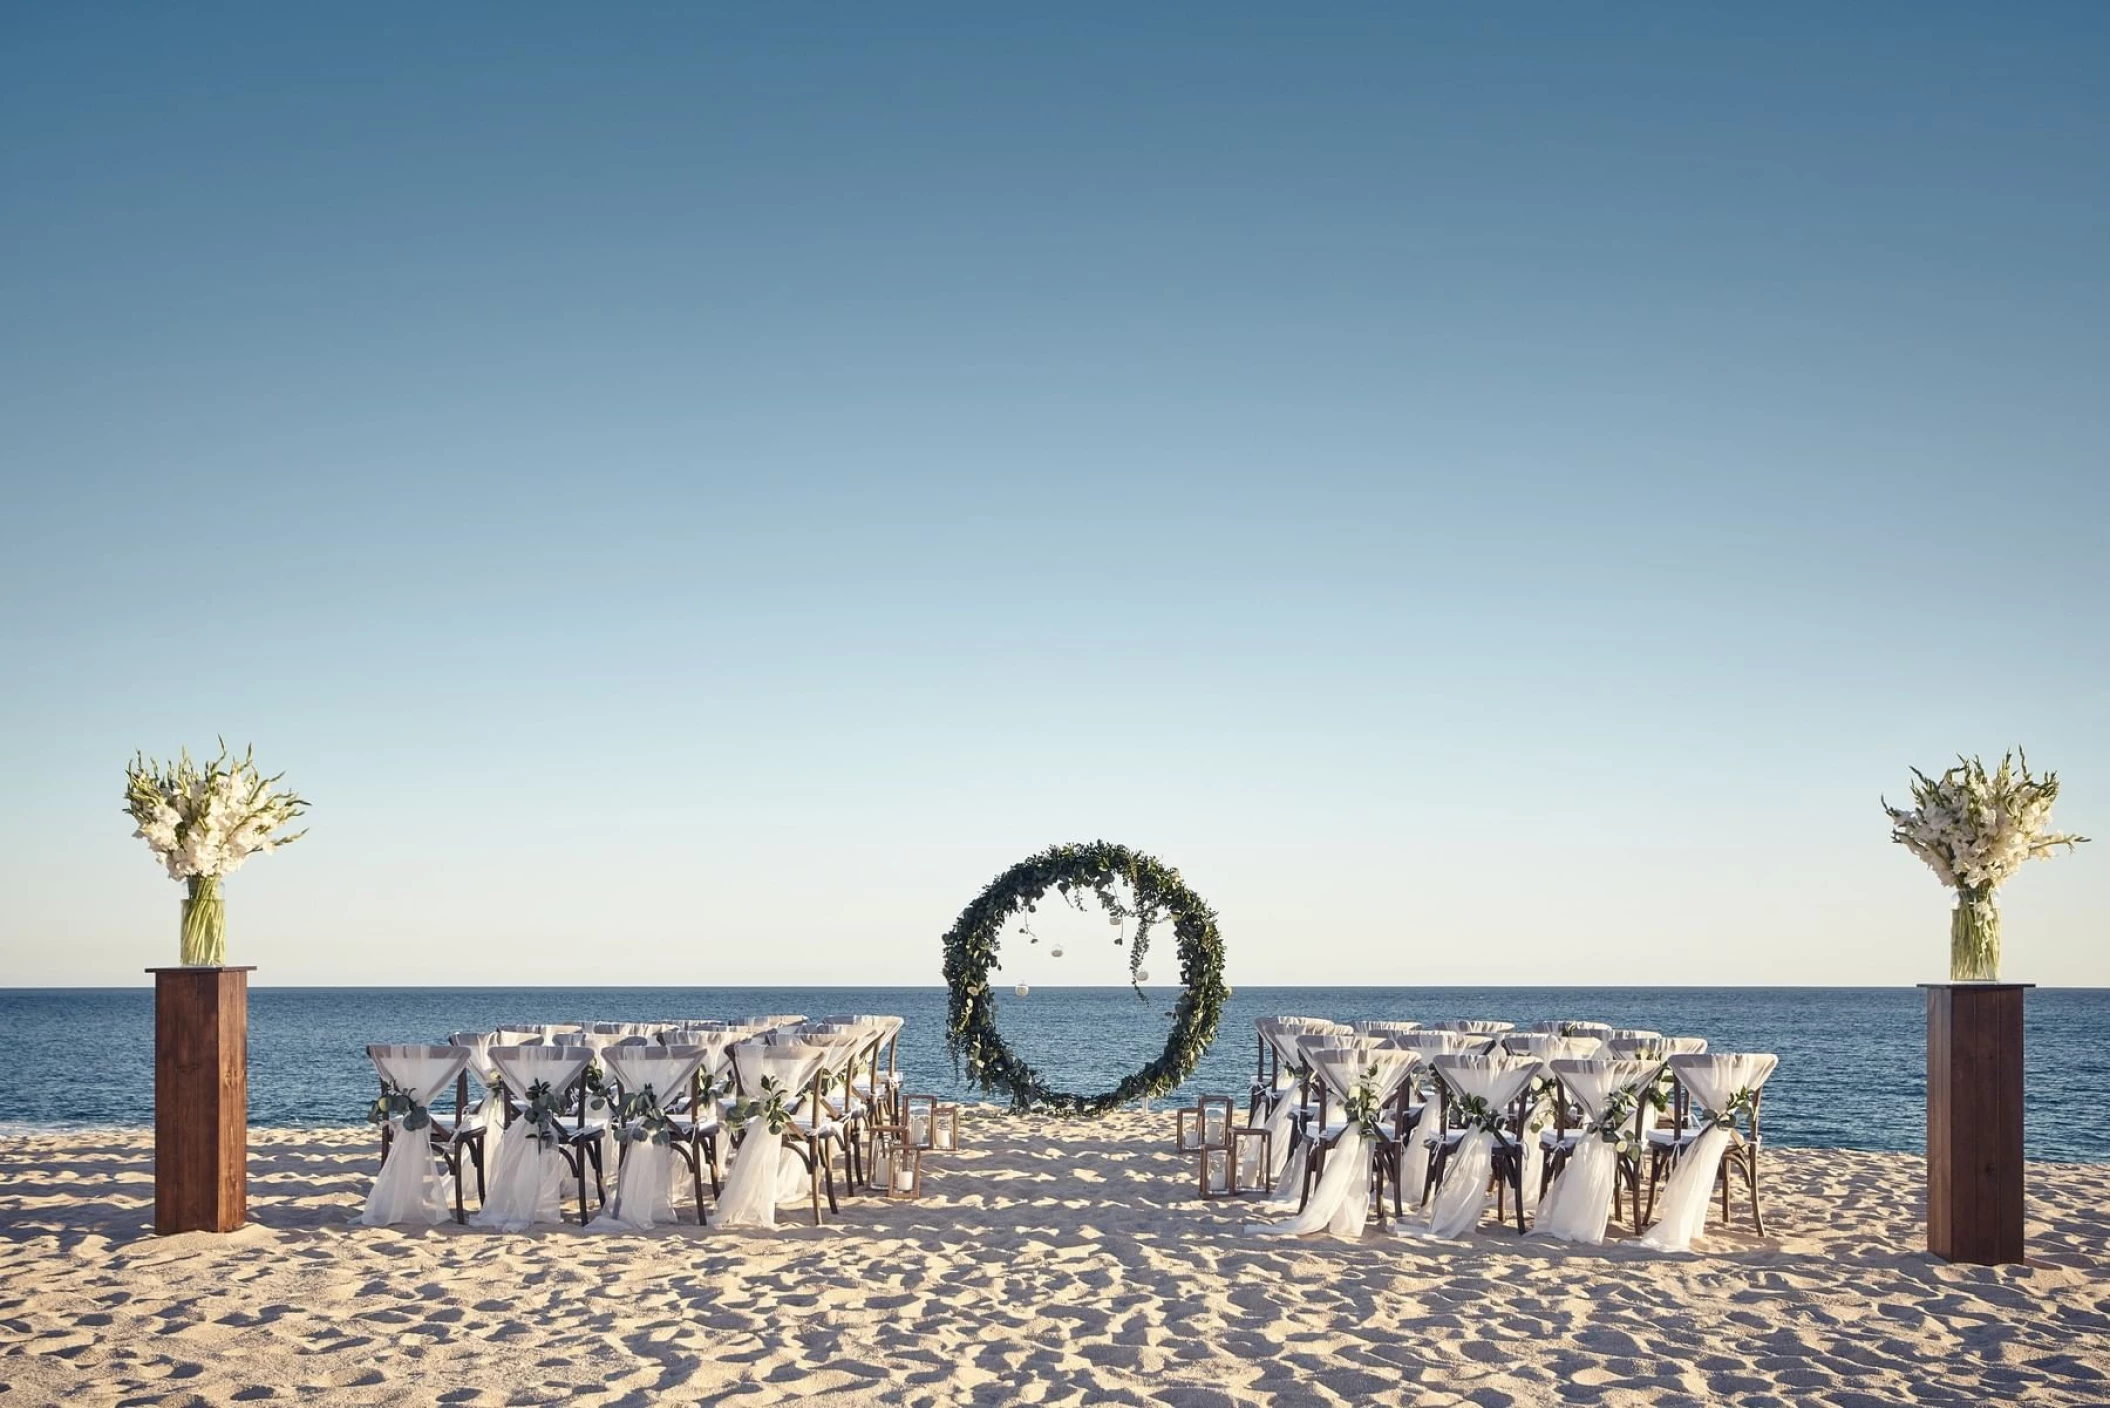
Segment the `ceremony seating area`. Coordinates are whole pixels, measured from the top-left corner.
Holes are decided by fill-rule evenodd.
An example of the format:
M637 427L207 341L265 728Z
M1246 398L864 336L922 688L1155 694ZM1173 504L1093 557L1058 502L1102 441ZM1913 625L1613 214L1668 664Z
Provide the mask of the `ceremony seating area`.
M1683 1251L1701 1231L1717 1191L1724 1224L1731 1219L1732 1184L1740 1185L1752 1228L1763 1236L1760 1112L1763 1088L1778 1062L1773 1054L1709 1053L1707 1040L1583 1021L1545 1021L1524 1030L1502 1021L1355 1022L1290 1016L1258 1019L1255 1070L1243 1128L1233 1127L1222 1097L1202 1100L1178 1122L1179 1148L1195 1156L1204 1197L1267 1192L1286 1220L1248 1228L1256 1236L1296 1236L1324 1230L1352 1238L1389 1210L1401 1235L1456 1240L1479 1227L1491 1192L1498 1221L1525 1233L1590 1245L1603 1243L1616 1217L1652 1250Z
M578 1225L629 1232L677 1223L691 1210L694 1225L771 1227L784 1204L807 1205L816 1226L848 1196L920 1197L925 1152L958 1148L958 1107L904 1093L897 1058L902 1019L882 1014L809 1018L780 1014L739 1019L523 1024L452 1034L442 1046L368 1046L382 1089L369 1118L381 1126L383 1163L360 1220L370 1225L454 1221L506 1231L565 1221L573 1201ZM472 1177L479 1207L471 1214L465 1200ZM452 1089L451 1111L434 1108Z

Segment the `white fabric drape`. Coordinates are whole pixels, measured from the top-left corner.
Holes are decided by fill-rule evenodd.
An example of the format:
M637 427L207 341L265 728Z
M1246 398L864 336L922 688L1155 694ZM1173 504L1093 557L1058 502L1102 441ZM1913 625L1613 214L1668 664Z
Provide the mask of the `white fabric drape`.
M640 1231L677 1220L675 1188L678 1176L686 1171L670 1147L641 1137L632 1139L622 1148L615 1192L607 1208L593 1221L595 1229ZM704 1054L700 1048L617 1045L604 1050L603 1059L625 1097L650 1090L666 1111L687 1094Z
M370 1226L409 1223L436 1225L451 1218L453 1178L439 1152L432 1147L427 1129L405 1130L401 1117L392 1117L390 1146L358 1222ZM381 1077L406 1092L418 1105L428 1107L440 1092L451 1086L467 1065L469 1052L450 1047L370 1046L367 1051Z
M474 1226L519 1232L538 1222L561 1222L568 1167L562 1153L539 1143L528 1120L517 1117L497 1137L495 1158L488 1154L487 1192L483 1207L469 1219ZM589 1053L582 1047L533 1046L491 1047L486 1053L513 1096L524 1105L530 1085L543 1081L560 1094L579 1078L588 1063Z
M1340 1024L1319 1018L1280 1017L1258 1019L1256 1027L1275 1054L1279 1076L1261 1127L1270 1133L1268 1178L1275 1182L1274 1199L1281 1201L1286 1189L1298 1180L1287 1172L1290 1148L1301 1111L1299 1082L1296 1074L1302 1057L1298 1041L1301 1036L1338 1033L1347 1030Z
M1470 1232L1480 1220L1489 1186L1495 1134L1476 1126L1466 1131L1445 1165L1443 1176L1424 1222L1401 1227L1402 1233L1451 1240ZM1440 1055L1432 1061L1441 1079L1460 1096L1479 1096L1494 1112L1503 1112L1517 1100L1541 1065L1535 1058L1504 1055ZM1431 1137L1441 1139L1441 1132L1432 1130Z
M1348 1239L1362 1235L1369 1211L1372 1146L1359 1123L1346 1119L1345 1102L1365 1089L1380 1107L1393 1096L1415 1062L1409 1054L1390 1047L1333 1047L1306 1047L1305 1060L1328 1088L1335 1107L1343 1109L1334 1145L1327 1153L1323 1170L1303 1211L1285 1223L1248 1225L1246 1232L1256 1236L1299 1236L1323 1230Z
M1616 1095L1633 1096L1653 1082L1661 1066L1653 1061L1608 1059L1555 1059L1550 1067L1583 1113L1584 1127L1574 1137L1573 1151L1540 1202L1533 1234L1586 1245L1601 1245L1609 1219L1619 1167L1618 1147L1596 1128L1605 1118L1608 1106ZM1630 1106L1619 1127L1631 1140L1638 1141L1636 1114Z
M1704 1229L1708 1206L1724 1152L1732 1139L1730 1128L1710 1122L1679 1158L1668 1182L1657 1221L1639 1240L1642 1245L1661 1251L1685 1251ZM1760 1053L1671 1056L1670 1065L1691 1094L1700 1118L1725 1109L1739 1092L1759 1090L1777 1066L1778 1056Z
M1357 1036L1338 1023L1299 1023L1292 1025L1286 1022L1269 1033L1269 1039L1282 1053L1289 1069L1313 1071L1310 1089L1288 1095L1283 1103L1295 1105L1290 1124L1300 1126L1313 1141L1323 1136L1316 1124L1324 1100L1325 1082L1318 1074L1314 1054L1324 1051L1374 1051L1388 1046L1386 1039ZM1285 1157L1280 1161L1269 1202L1277 1206L1296 1205L1302 1195L1306 1159L1310 1151L1309 1144L1299 1143L1295 1159ZM1307 1030L1314 1025L1328 1028L1320 1031ZM1288 1129L1285 1125L1285 1144L1288 1140Z
M1596 1055L1603 1045L1600 1038L1588 1035L1566 1035L1555 1032L1510 1032L1499 1039L1498 1048L1512 1055L1536 1058L1541 1064L1541 1072L1554 1060L1587 1058ZM1538 1095L1526 1108L1519 1134L1519 1142L1524 1158L1524 1175L1521 1179L1520 1195L1527 1213L1535 1211L1539 1201L1539 1179L1532 1174L1539 1155L1539 1129L1555 1123L1552 1103L1557 1097L1557 1091L1549 1087Z
M1422 1200L1436 1143L1430 1141L1432 1133L1440 1143L1441 1132L1435 1129L1440 1115L1440 1102L1432 1093L1414 1129L1406 1136L1401 1159L1400 1179L1404 1201L1418 1207ZM1483 1049L1488 1039L1484 1036L1425 1028L1391 1035L1387 1041L1395 1047L1416 1053L1425 1064L1439 1055L1471 1053ZM1410 1078L1421 1082L1418 1074Z
M781 1132L772 1131L759 1115L748 1120L718 1204L716 1222L719 1227L774 1228L778 1202L793 1200L806 1190L804 1165L797 1154L785 1148ZM802 1045L776 1045L750 1040L732 1048L731 1057L740 1095L750 1100L761 1100L765 1076L778 1087L787 1108L796 1110L830 1051Z

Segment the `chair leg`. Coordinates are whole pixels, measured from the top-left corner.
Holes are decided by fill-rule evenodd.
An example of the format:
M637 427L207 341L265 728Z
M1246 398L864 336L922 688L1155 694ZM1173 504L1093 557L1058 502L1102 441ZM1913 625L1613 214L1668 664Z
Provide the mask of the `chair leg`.
M449 1164L454 1190L455 1221L459 1224L466 1224L466 1216L464 1204L462 1157L463 1145L450 1142L450 1148L442 1153L442 1158Z
M833 1163L831 1154L826 1145L821 1145L820 1150L822 1172L825 1182L827 1199L831 1215L839 1215L839 1207L832 1169ZM848 1159L846 1154L846 1178Z

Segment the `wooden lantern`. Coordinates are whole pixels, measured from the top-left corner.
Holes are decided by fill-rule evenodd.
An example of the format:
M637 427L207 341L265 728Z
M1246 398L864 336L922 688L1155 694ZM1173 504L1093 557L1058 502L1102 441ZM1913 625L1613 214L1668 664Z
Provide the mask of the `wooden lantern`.
M1268 1171L1271 1165L1272 1133L1266 1129L1240 1128L1231 1131L1230 1154L1232 1193L1266 1192L1271 1189Z
M1201 1127L1202 1147L1210 1149L1228 1149L1231 1144L1231 1131L1233 1124L1233 1102L1229 1096L1202 1096L1197 1101L1196 1107Z
M1203 1148L1196 1153L1200 1196L1205 1199L1219 1199L1234 1196L1237 1190L1232 1161L1232 1151L1228 1148Z
M933 1106L930 1127L930 1141L928 1147L939 1152L956 1152L960 1146L960 1107L956 1104L940 1103Z
M881 1126L873 1130L873 1151L869 1166L874 1187L888 1200L911 1200L919 1198L923 1190L921 1167L921 1149L908 1140L905 1126Z
M936 1111L938 1103L934 1095L909 1095L904 1098L903 1124L906 1131L906 1142L915 1149L926 1149L932 1147Z
M1176 1150L1182 1154L1197 1152L1204 1147L1202 1137L1202 1113L1200 1105L1176 1109Z
M908 1147L907 1129L905 1125L879 1123L869 1126L867 1156L863 1162L867 1190L883 1194L887 1191L893 1151Z

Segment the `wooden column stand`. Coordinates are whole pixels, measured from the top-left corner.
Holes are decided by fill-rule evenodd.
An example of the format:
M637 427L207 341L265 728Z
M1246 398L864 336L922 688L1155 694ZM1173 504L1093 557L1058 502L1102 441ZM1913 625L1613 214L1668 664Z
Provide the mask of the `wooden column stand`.
M1929 1250L1948 1261L1984 1264L2022 1263L2024 1256L2024 993L2032 984L1980 983L1922 984L1927 992L1927 1221Z
M149 968L156 978L155 1097L155 1232L162 1235L194 1231L230 1232L246 1221L247 975L253 967Z

